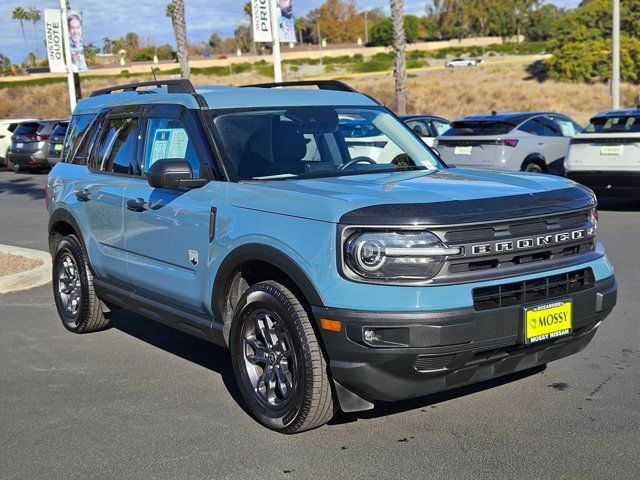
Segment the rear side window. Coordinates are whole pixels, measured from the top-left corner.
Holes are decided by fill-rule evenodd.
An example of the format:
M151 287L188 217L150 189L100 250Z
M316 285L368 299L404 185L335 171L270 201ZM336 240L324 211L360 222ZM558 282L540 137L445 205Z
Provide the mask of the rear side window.
M137 136L138 118L117 118L115 119L109 119L104 126L103 132L97 153L96 162L96 168L101 171L124 174L134 174L131 161L137 144Z
M436 119L432 119L431 122L437 136L444 134L445 132L451 128L451 124L448 122Z
M65 135L66 131L67 131L68 125L67 123L62 123L56 125L52 132L52 136L60 136Z
M535 135L542 136L562 136L559 127L551 120L544 117L535 117L522 124L518 129L521 131Z
M640 133L640 116L620 116L616 117L607 117L593 118L588 126L584 130L585 133Z
M10 124L7 130L12 133L14 133L16 129L19 124L15 123L11 123L13 124Z
M65 138L62 155L63 162L64 161L76 164L86 164L87 155L75 157L75 155L79 145L95 117L93 114L87 114L83 115L77 115L73 116L68 127L66 127L67 134Z
M457 122L453 122L450 129L443 134L449 136L485 136L500 135L508 133L514 128L514 125L506 122L496 121L461 121Z

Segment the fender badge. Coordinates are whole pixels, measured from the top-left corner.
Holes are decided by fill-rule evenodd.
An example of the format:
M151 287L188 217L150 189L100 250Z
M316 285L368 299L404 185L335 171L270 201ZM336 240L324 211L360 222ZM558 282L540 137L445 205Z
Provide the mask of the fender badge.
M194 250L189 250L188 255L189 253L189 262L194 266L196 266L199 262L198 252Z

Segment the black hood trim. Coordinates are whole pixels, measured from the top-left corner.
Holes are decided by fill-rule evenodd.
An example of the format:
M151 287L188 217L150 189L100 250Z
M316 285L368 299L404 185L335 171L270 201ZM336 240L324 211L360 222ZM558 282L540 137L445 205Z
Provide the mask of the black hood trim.
M390 204L374 205L353 210L342 215L339 223L345 225L452 225L493 221L548 215L597 206L596 197L589 189L580 185L556 190L528 194L469 200L456 200L432 203Z

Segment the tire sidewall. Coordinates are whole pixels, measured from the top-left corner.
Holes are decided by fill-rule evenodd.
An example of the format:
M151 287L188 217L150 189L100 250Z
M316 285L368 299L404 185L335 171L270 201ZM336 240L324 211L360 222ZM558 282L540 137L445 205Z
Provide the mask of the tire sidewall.
M525 171L531 173L544 173L544 171L542 167L538 164L534 162L530 162L525 165L524 170Z
M65 328L70 331L77 332L81 330L83 324L86 320L88 307L89 283L87 275L87 266L82 248L74 237L64 237L60 242L53 260L52 271L52 279L54 299L58 313ZM76 317L69 315L63 305L58 292L59 279L58 278L58 266L64 253L73 257L79 274L81 286L80 306Z
M230 333L230 343L233 367L239 389L245 402L251 413L259 421L268 427L275 430L282 430L295 421L302 408L307 389L311 386L305 384L307 378L312 378L309 362L305 357L303 342L306 343L306 336L294 309L289 300L277 298L269 289L251 287L243 296L237 306ZM256 397L245 370L242 333L244 324L252 312L258 309L267 309L273 311L283 323L289 334L293 347L298 369L294 395L288 403L281 409L269 409L260 402Z

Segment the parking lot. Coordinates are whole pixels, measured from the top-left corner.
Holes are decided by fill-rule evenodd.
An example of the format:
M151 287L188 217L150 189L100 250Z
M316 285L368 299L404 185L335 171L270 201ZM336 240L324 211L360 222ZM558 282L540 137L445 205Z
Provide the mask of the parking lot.
M121 310L115 316L115 328L99 333L77 336L64 330L54 307L49 286L0 297L0 392L2 444L0 451L0 478L426 478L636 478L640 472L637 441L640 428L640 321L638 234L640 203L601 201L599 235L616 270L620 289L617 307L584 352L549 365L546 370L501 380L352 415L341 414L323 428L288 437L263 428L242 409L227 352L205 342ZM0 243L46 250L46 219L43 195L46 175L17 174L1 171L0 176Z

